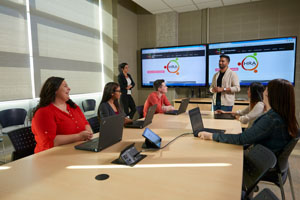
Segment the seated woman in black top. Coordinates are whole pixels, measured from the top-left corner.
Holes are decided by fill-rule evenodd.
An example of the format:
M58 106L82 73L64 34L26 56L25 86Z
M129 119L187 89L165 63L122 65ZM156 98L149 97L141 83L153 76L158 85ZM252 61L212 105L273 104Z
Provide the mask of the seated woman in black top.
M218 134L205 132L201 132L197 135L201 138L226 143L243 145L246 144L260 144L270 149L275 153L280 152L288 143L291 139L297 137L298 131L298 123L296 119L295 110L295 97L293 85L289 81L281 79L276 79L269 82L267 87L264 92L264 103L266 107L266 113L262 115L256 119L251 127L242 133L238 134Z
M105 85L105 86L101 102L98 109L98 117L101 121L102 118L110 116L119 114L124 115L125 119L125 123L133 122L131 121L133 120L128 119L120 107L118 100L120 99L120 87L118 83L112 82L110 82Z

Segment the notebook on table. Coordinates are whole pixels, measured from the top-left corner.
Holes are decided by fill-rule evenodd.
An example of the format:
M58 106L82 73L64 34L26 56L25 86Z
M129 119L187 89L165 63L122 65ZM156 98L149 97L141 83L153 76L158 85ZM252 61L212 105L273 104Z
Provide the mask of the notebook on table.
M134 121L131 123L125 124L125 127L128 128L139 128L141 129L152 123L152 120L156 110L157 104L154 105L148 108L148 111L146 115L145 120L138 120Z
M188 106L189 102L189 98L184 98L186 99L182 99L180 106L178 110L174 110L165 112L165 114L176 115L178 115L182 113L186 112L186 110Z
M214 115L214 119L231 119L229 120L235 119L235 115L234 117L231 113L218 113L220 114L215 113Z
M199 132L204 131L210 132L213 133L221 133L221 134L225 133L225 130L220 129L204 128L204 126L201 114L199 107L197 107L189 111L189 115L193 132L194 136L197 136Z
M82 150L84 150L98 152L106 148L111 146L116 143L122 140L123 129L124 121L124 116L122 115L113 115L113 116L102 118L100 124L100 130L99 137L80 144L75 146L75 149Z

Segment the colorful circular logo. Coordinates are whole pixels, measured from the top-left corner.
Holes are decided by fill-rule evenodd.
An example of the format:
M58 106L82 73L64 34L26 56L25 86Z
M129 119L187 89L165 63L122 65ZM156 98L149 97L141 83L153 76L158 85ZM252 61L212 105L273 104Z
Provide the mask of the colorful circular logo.
M242 61L242 62L237 63L239 64L237 65L242 66L243 69L247 71L254 71L254 73L257 73L258 72L256 68L258 67L258 61L256 57L254 57L258 54L254 53L254 55L250 55L245 57Z
M179 75L179 72L178 72L180 68L178 61L178 58L174 59L176 60L170 60L168 64L165 66L163 67L168 70L169 73L176 73L176 75Z

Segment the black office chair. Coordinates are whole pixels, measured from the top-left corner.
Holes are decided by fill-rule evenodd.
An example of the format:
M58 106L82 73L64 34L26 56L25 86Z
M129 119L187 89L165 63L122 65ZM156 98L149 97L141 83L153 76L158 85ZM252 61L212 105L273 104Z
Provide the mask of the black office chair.
M139 105L141 106L137 106L136 109L139 116L138 115L139 120L141 118L143 118L143 113L144 105Z
M257 195L255 197L253 200L280 200L277 197L270 189L266 188L264 189Z
M87 99L83 101L82 104L82 105L84 112L90 111L94 111L96 106L96 101L93 99Z
M100 123L98 118L97 116L95 117L90 118L86 121L88 121L93 131L93 133L98 133L100 128Z
M249 196L251 196L255 187L256 187L258 183L267 171L275 166L277 160L275 154L270 150L263 146L258 144L259 145L256 145L248 151L245 151L244 160L243 181L243 194L244 198L242 199L249 199Z
M24 125L25 127L25 121L27 113L28 112L24 109L20 108L16 108L14 109L9 109L0 111L0 123L2 127L2 128L11 127L9 126ZM7 134L7 132L2 132L3 134Z
M289 167L288 159L290 155L297 143L299 139L299 137L298 137L291 140L277 156L277 162L275 167L271 169L262 177L262 181L270 182L273 183L279 187L281 191L282 200L286 199L285 196L284 189L283 185L284 185L287 179L287 177L289 178L290 186L293 200L295 200L294 188L293 187L292 179Z
M6 163L5 149L5 147L4 142L2 136L0 139L0 143L2 143L2 147L1 152L3 160L4 161L0 161L1 162Z
M15 150L12 155L12 160L16 160L30 155L34 153L35 145L36 147L36 142L34 138L34 135L31 130L31 127L26 127L18 129L9 132L7 133L10 139Z

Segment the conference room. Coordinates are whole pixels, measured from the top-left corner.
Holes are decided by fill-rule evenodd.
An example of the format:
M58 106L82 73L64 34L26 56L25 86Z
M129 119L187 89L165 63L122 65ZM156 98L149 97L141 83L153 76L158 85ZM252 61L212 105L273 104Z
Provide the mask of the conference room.
M230 56L229 69L239 77L239 92L235 92L232 112L243 110L249 106L248 89L252 82L260 82L265 88L271 80L280 78L288 80L293 86L295 93L295 107L293 111L299 123L300 116L299 63L300 54L298 42L300 34L300 15L298 10L300 2L296 0L117 0L6 0L0 2L0 22L2 28L0 32L0 92L0 159L1 199L80 199L86 197L112 199L122 198L145 199L239 199L249 193L258 199L263 195L269 195L276 199L295 199L300 197L299 167L300 155L300 147L295 139L284 159L283 184L263 180L263 175L259 176L249 189L245 180L248 175L245 169L245 163L252 155L256 156L255 148L249 150L250 154L245 155L243 146L207 140L194 136L190 110L199 111L196 122L202 122L205 128L222 129L225 133L238 134L247 129L249 124L233 119L214 119L214 97L210 89L215 74L219 72L219 56L223 54ZM188 103L183 113L176 115L154 114L149 123L141 128L127 128L122 126L122 139L98 152L84 151L73 148L83 142L76 142L59 146L34 154L35 139L31 129L34 110L40 101L41 88L49 77L63 77L70 89L70 98L80 109L89 123L94 139L111 128L106 126L103 120L98 120L98 110L107 83L112 82L120 83L119 76L125 69L118 66L122 63L126 63L128 73L135 85L129 92L137 109L131 120L147 120L147 116L143 115L143 107L149 95L155 91L153 84L156 79L164 79L167 91L164 95L177 111L187 98ZM129 148L142 158L133 164L116 164L112 161L120 160ZM160 139L160 147L147 149L144 145L149 141L145 138L148 133ZM279 170L280 156L275 154L274 162L264 173ZM12 136L18 129L32 134L22 141L15 142L23 136ZM24 140L31 150L24 155L17 151L24 146Z

